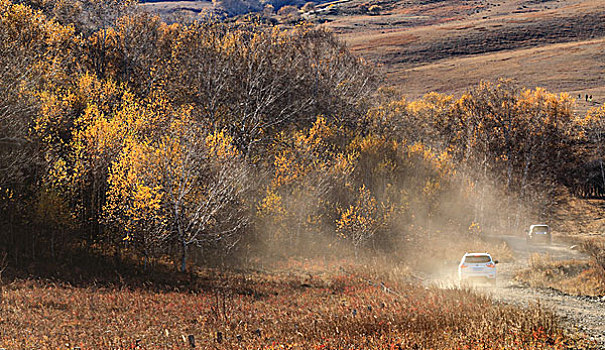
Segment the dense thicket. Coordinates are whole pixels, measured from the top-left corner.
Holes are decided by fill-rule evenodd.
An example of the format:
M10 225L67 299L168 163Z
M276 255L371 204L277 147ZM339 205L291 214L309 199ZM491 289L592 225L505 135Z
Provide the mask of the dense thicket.
M377 87L377 78L368 64L352 55L330 32L308 26L267 27L249 19L232 23L180 23L169 25L122 2L89 2L70 12L60 1L39 5L45 12L0 0L0 207L1 241L15 264L63 254L76 244L119 256L124 253L149 258L170 257L184 270L188 263L229 258L234 251L241 257L264 249L274 253L322 248L343 242L357 252L360 248L414 247L425 235L471 233L490 228L517 228L526 218L546 215L566 185L582 183L582 164L600 160L603 110L594 110L585 118L575 118L569 96L515 87L511 82L483 83L458 99L433 93L411 103Z

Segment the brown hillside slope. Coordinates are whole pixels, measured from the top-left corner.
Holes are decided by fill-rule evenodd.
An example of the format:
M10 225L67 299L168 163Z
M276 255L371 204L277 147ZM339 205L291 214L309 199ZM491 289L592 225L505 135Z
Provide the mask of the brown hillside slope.
M605 8L601 0L430 0L341 0L330 2L320 1L316 9L302 14L304 18L331 28L351 45L352 50L383 66L386 83L397 87L412 99L431 91L458 94L481 80L495 80L500 77L512 78L529 87L540 86L555 92L568 92L583 95L577 106L579 113L605 101ZM195 14L212 4L208 1L197 2L185 1L159 1L141 5L146 8L163 14L184 12ZM594 103L586 103L585 94L593 95Z
M512 78L527 86L541 86L553 91L565 91L576 94L592 94L596 102L605 99L605 40L605 7L593 0L549 1L531 1L507 0L495 2L450 0L441 2L432 7L425 4L397 3L393 9L385 11L384 16L354 16L335 18L328 25L341 34L350 44L354 51L384 65L388 81L413 98L433 90L450 93L458 93L482 79L492 80L502 77ZM584 102L577 105L581 111L592 106ZM406 22L398 21L405 14L410 19ZM364 27L363 31L351 28Z

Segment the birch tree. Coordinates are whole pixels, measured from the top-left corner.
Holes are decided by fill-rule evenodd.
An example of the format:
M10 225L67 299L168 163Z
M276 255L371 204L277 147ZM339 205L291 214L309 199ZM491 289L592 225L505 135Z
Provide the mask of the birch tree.
M125 149L120 158L111 168L110 185L105 213L106 219L126 241L135 245L146 255L155 246L167 251L167 244L174 244L181 252L180 270L185 271L191 247L199 249L216 249L226 253L238 243L250 221L245 195L250 189L249 172L237 150L232 146L230 137L222 132L207 134L184 113L173 120L167 133L159 142L135 144Z

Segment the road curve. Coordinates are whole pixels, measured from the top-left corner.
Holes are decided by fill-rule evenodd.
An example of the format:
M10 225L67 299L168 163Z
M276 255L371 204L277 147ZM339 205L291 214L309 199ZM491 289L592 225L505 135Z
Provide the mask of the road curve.
M498 264L498 287L487 291L496 299L507 303L525 306L529 304L538 302L543 306L554 311L568 328L580 331L590 336L605 350L605 298L599 298L576 296L571 296L552 289L541 289L531 288L513 279L519 270L529 268L529 258L533 253L547 254L554 260L567 260L574 259L583 260L589 257L576 250L571 250L569 244L555 240L552 245L528 245L523 237L515 236L500 236L499 238L507 242L514 254L514 262Z
M551 245L528 245L524 237L516 236L496 236L487 238L491 240L502 240L506 242L513 252L515 259L511 262L502 262L497 265L498 273L498 280L496 288L485 285L475 286L478 292L485 293L497 300L514 305L525 306L538 303L542 306L553 311L559 317L566 328L584 333L597 343L600 349L605 349L605 298L573 296L551 289L529 287L525 284L515 280L515 275L520 271L529 267L529 259L533 253L548 254L552 260L588 260L587 256L579 251L570 249L570 245L555 239ZM439 273L426 276L424 283L428 285L436 285L443 288L454 288L458 285L454 266L450 266Z

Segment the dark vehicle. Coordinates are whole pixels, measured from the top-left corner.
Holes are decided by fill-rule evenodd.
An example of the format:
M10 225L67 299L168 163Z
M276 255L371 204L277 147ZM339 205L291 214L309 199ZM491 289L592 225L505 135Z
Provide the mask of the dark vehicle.
M538 225L531 225L527 234L526 239L528 243L536 243L540 242L550 244L552 243L551 230L549 226L544 224Z

